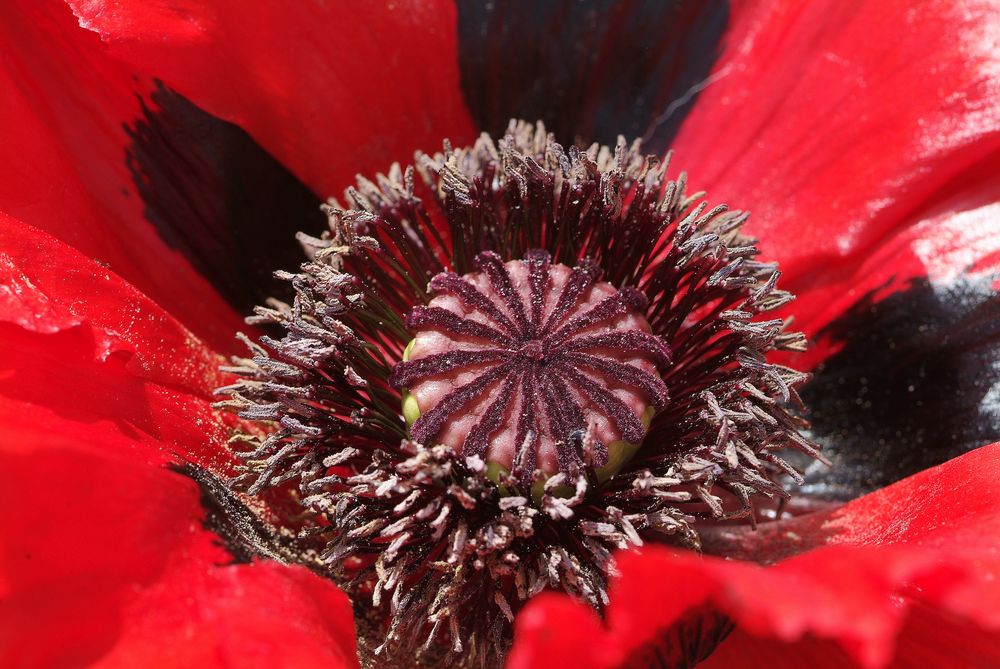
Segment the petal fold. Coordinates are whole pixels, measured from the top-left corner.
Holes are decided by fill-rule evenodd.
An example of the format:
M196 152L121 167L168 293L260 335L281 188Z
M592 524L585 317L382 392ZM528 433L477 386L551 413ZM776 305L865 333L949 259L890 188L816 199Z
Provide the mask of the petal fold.
M197 486L188 479L143 461L133 453L147 447L146 438L108 422L88 424L54 415L42 423L27 405L13 415L4 411L0 433L0 502L8 510L0 519L0 535L4 549L0 583L0 662L5 666L198 667L357 667L352 612L346 596L329 583L300 567L288 567L275 563L230 564L232 559L204 527Z
M1000 634L994 631L979 629L956 617L947 615L918 603L911 608L899 636L894 656L886 669L988 669L1000 665ZM772 669L779 666L791 669L846 669L860 666L841 647L830 641L809 637L793 643L784 643L773 638L756 636L738 629L703 664L699 664L699 669L722 669L736 667L743 669Z
M205 397L223 381L218 369L223 360L157 304L114 273L46 233L0 213L0 322L11 323L33 333L53 334L84 325L93 333L92 359L105 360L116 353L128 357L131 371L138 376Z
M151 300L115 274L43 232L0 213L0 432L29 422L41 426L50 425L54 435L67 438L112 424L136 436L128 448L132 456L153 464L186 459L217 471L229 467L230 459L224 445L235 419L211 408L213 390L224 383L221 358ZM25 441L12 435L6 445L12 449Z

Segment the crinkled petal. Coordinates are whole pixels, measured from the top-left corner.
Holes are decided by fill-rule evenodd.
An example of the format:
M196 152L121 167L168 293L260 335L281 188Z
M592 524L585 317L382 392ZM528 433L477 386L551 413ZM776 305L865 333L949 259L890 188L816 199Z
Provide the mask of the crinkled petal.
M353 614L349 599L332 584L300 566L284 566L271 561L250 564L225 566L187 563L149 589L125 612L132 624L123 629L118 641L97 666L129 668L159 662L163 666L223 667L227 668L320 667L343 669L358 668Z
M223 380L217 369L223 360L155 302L111 271L46 233L0 213L0 320L41 335L56 334L78 327L89 329L93 337L92 360L103 361L116 354L123 354L129 361L129 367L137 376L203 396L209 395Z
M989 669L1000 665L1000 633L971 626L966 621L918 603L911 607L899 635L894 655L886 669ZM860 666L835 642L809 637L789 644L770 637L758 637L737 628L704 663L698 665L699 669L771 669L778 667L793 669L851 669Z
M231 461L223 445L233 425L232 417L210 408L213 390L224 382L218 366L224 361L161 308L115 274L43 232L0 214L0 389L0 413L17 425L27 420L56 429L55 416L70 418L65 437L110 422L142 438L151 446L140 453L150 464L182 459L214 469L226 468Z
M69 0L82 26L99 34L113 54L173 88L214 115L240 125L322 196L337 195L360 173L369 175L386 170L393 160L410 161L415 150L436 148L445 136L465 144L475 135L463 102L459 85L454 5L448 1L375 3L199 2L191 0L145 3L124 3L95 0Z
M885 667L893 657L896 638L905 623L908 608L915 601L989 630L1000 628L995 602L999 601L1000 554L997 538L1000 534L1000 445L989 445L834 510L766 526L757 534L742 529L711 537L710 548L723 548L726 555L767 561L807 551L768 567L654 548L619 555L620 576L612 583L605 627L599 627L584 606L568 606L558 595L530 602L517 621L514 649L509 668L545 667L535 659L571 652L589 658L587 667L616 667L659 642L685 613L709 603L748 633L792 643L807 636L835 641L854 661L867 668ZM593 642L581 649L579 629L591 630Z

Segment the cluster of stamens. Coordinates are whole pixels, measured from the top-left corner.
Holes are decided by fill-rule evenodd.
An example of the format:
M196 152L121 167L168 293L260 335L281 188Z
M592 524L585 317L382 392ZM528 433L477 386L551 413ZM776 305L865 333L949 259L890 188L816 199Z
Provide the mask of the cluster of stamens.
M300 235L309 259L296 273L281 272L295 290L294 300L261 306L252 320L283 333L247 341L253 353L229 369L239 377L221 404L257 425L233 437L233 448L244 464L230 485L268 507L267 519L295 537L303 561L349 590L358 605L362 655L378 666L412 663L415 652L432 664L495 666L509 645L513 617L524 602L543 589L563 589L602 611L615 550L663 540L698 548L697 524L738 518L754 523L756 502L786 497L781 481L798 476L781 455L788 448L819 457L795 411L804 374L767 360L773 350L800 350L805 342L780 319L760 317L793 299L777 287L778 272L738 230L747 216L684 194L684 178L667 180L666 165L640 153L638 144L563 150L542 127L512 123L499 145L485 135L472 146L418 157L418 169L399 167L347 191L350 205L329 204L330 229L319 238ZM638 447L631 459L610 457L622 443ZM418 407L404 420L408 400Z

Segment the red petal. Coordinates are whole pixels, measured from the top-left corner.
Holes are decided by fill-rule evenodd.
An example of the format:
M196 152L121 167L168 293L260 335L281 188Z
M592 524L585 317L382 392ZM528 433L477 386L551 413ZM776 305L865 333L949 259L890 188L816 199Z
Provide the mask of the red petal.
M615 666L621 657L621 652L615 645L615 639L608 634L594 610L588 606L562 595L544 593L534 599L517 617L515 643L507 659L507 669L570 667L577 669L594 669Z
M82 26L98 33L115 55L156 77L214 115L239 124L321 195L336 194L352 182L356 173L370 174L387 169L393 160L410 161L415 149L434 150L445 136L463 143L474 137L474 128L465 110L459 86L455 6L444 0L429 2L402 1L389 6L351 3L221 2L122 3L97 0L69 0Z
M129 668L150 665L151 661L166 667L211 666L238 668L311 667L358 668L352 607L347 597L337 587L299 566L284 566L274 562L219 567L191 562L174 571L137 597L125 610L128 622L115 645L102 660L100 666Z
M225 382L218 370L222 360L175 320L122 279L48 235L0 214L0 343L0 423L8 419L19 425L29 419L46 426L58 415L72 418L79 423L68 428L72 434L110 421L146 437L148 462L185 458L213 468L224 467L229 459L223 446L233 420L210 408L211 392Z
M1000 178L991 167L988 174L969 176L968 182L950 196L911 219L891 237L872 249L855 264L827 277L821 289L811 291L791 306L797 324L813 335L834 321L870 292L877 302L892 293L906 288L908 280L925 277L933 283L946 289L957 280L973 275L995 275L1000 267ZM830 355L829 342L819 337L810 351L795 364L809 368Z
M987 669L1000 666L1000 633L983 630L923 605L914 605L910 611L899 635L894 656L887 669ZM758 637L738 629L702 664L698 664L699 669L773 669L779 667L790 669L845 669L859 666L834 642L809 637L793 643L784 643L772 638Z
M790 642L807 635L834 640L856 661L866 667L883 667L893 656L893 643L904 621L908 603L920 600L988 628L1000 628L1000 617L994 605L1000 600L1000 555L997 550L1000 522L1000 444L980 449L829 512L770 526L762 534L730 537L730 543L743 539L743 557L772 557L774 546L794 544L797 550L816 549L767 568L748 563L705 558L655 547L619 556L620 576L613 581L605 633L592 635L594 642L572 652L584 654L599 647L617 649L617 658L594 654L593 667L614 667L645 646L652 643L686 611L709 602L748 632ZM563 608L558 618L548 615L556 597L531 602L517 620L515 648L510 668L533 667L532 650L543 637L547 656L556 656L578 642L577 626L590 626L582 609ZM538 622L551 621L545 629Z
M0 541L6 548L0 571L0 665L24 667L75 666L308 666L357 667L352 612L346 597L329 583L302 569L268 564L225 566L232 558L202 526L204 515L195 483L164 468L162 463L181 457L209 464L223 458L222 443L229 430L204 396L218 383L217 358L173 319L124 281L56 240L6 216L0 224L0 506Z
M300 568L271 563L226 566L230 556L216 544L214 535L202 529L198 489L191 480L141 461L130 451L147 449L150 439L128 425L41 413L25 403L0 418L0 470L4 475L0 493L0 536L6 548L0 581L0 665L23 667L78 666L181 666L218 667L309 666L356 667L352 613L346 597L329 583Z
M0 321L12 323L35 333L55 333L79 326L91 328L94 340L93 359L103 360L118 352L134 358L128 366L138 376L207 397L223 380L217 369L223 361L157 304L113 273L51 236L0 213Z
M801 295L815 289L827 301L841 290L830 278L853 272L871 251L901 228L912 223L1000 161L1000 102L998 92L997 3L945 0L923 3L918 10L907 0L857 4L828 0L803 4L768 0L735 6L726 49L674 145L678 165L689 171L694 187L707 189L713 197L753 212L747 230L761 238L765 252L782 262L785 286Z
M144 204L136 193L124 152L130 141L124 124L143 115L139 97L152 88L106 55L98 37L79 28L73 14L59 3L5 3L0 11L0 90L4 90L4 103L0 109L0 208L53 234L89 256L107 264L216 344L232 348L232 333L241 327L241 319L181 254L170 248L144 218Z

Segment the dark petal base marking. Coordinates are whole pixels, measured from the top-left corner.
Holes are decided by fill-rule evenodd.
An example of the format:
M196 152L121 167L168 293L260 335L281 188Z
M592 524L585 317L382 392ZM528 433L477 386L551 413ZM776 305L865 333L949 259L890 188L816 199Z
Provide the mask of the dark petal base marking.
M803 390L803 397L810 407L814 439L825 446L825 454L836 464L829 473L807 468L803 492L811 497L838 500L852 499L1000 438L1000 298L991 285L992 277L965 277L950 285L935 285L921 279L877 302L869 294L819 335L843 343L843 348L824 362Z
M126 162L145 206L144 213L167 244L183 253L239 310L247 310L285 287L272 276L274 268L294 267L301 257L301 247L294 241L295 230L322 231L324 224L319 198L239 127L218 119L158 82L148 104L142 100L144 116L125 127L132 144L126 149Z
M734 622L707 605L687 612L680 620L668 629L663 631L658 638L633 652L622 665L622 669L690 669L709 657L715 649L735 628Z
M224 406L260 427L231 441L243 464L230 486L266 502L272 522L305 546L294 558L349 589L359 604L362 655L371 666L407 665L484 667L501 665L510 640L512 618L527 599L548 588L566 591L602 611L614 550L662 540L698 548L697 522L755 518L755 503L788 495L779 483L798 474L782 457L789 449L817 458L816 445L802 434L798 390L807 376L767 361L774 350L802 350L804 338L764 315L793 299L776 287L776 267L755 261L758 249L738 232L746 216L685 195L685 179L667 181L665 166L621 141L614 147L562 148L540 127L515 123L498 143L485 136L473 146L418 157L419 168L393 169L346 192L348 203L328 205L329 231L320 238L299 235L309 259L296 273L278 272L296 292L291 304L270 300L251 320L281 333L246 343L251 353L229 368L239 380L220 391ZM480 370L415 422L410 434L400 414L401 386L414 387L427 373L459 371L466 364ZM601 478L596 470L611 454L580 426L591 401L629 437L645 437L638 452L618 473ZM469 424L464 456L448 445L427 447L407 438L430 440L491 383L496 390L477 424ZM478 352L400 362L413 332L422 328L471 343ZM515 401L520 404L510 475L487 476L486 453ZM647 429L609 389L611 381L647 392L661 409ZM589 324L637 311L644 313L652 334L591 332ZM541 484L539 445L547 430L563 436L555 453L559 471ZM518 308L502 259L522 259L526 267L523 305ZM545 302L546 278L571 266L561 297ZM622 364L637 355L655 362L661 379ZM480 323L434 304L447 299L483 316ZM462 277L478 271L496 299L486 299ZM600 281L611 286L583 310L578 301Z
M282 562L299 562L304 552L316 549L313 545L280 533L256 515L239 496L209 471L195 464L185 463L168 466L171 470L194 481L199 487L201 505L205 512L204 527L216 535L232 558L231 564L248 564L255 560L270 559Z
M623 3L610 0L582 3L571 0L517 0L500 4L480 1L458 2L459 61L463 93L477 126L500 134L509 118L541 119L548 124L558 123L560 141L568 144L581 139L612 144L619 133L643 137L648 151L662 154L710 74L719 52L719 45L729 21L729 3L725 0L702 0L698 2L663 2L656 0Z

